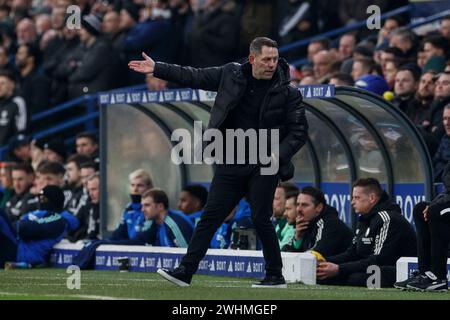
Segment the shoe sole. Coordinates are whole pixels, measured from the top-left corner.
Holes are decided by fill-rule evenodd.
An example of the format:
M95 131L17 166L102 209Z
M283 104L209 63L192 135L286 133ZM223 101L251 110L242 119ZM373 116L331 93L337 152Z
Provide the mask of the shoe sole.
M157 273L170 282L181 287L187 287L191 285L178 279L172 276L163 270L158 268Z
M409 287L408 285L407 290L421 292L447 292L448 290L447 288L437 289L422 289L413 287Z
M271 288L282 289L287 288L287 284L271 285L260 285L254 284L253 283L252 288Z

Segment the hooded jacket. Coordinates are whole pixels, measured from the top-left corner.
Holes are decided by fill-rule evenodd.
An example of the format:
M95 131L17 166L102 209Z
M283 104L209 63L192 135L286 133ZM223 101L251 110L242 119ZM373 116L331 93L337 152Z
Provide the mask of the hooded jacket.
M301 94L298 89L290 85L289 67L285 59L280 59L274 77L261 105L259 117L259 129L279 129L280 140L279 155L280 167L279 172L281 180L287 180L293 177L294 169L291 159L307 141L308 126ZM238 105L247 88L247 71L252 68L249 62L241 63L229 63L223 66L199 69L157 62L154 68L154 77L177 83L183 86L210 91L218 91L211 112L208 128L219 129L226 119L230 111Z
M416 256L416 236L411 224L402 216L400 207L392 201L386 192L384 192L378 202L368 214L359 216L356 232L351 245L344 253L334 256L328 258L327 261L338 264L340 274L345 276L350 274L359 272L366 273L368 267L372 265L383 266L395 266L398 259L404 256Z
M316 218L311 221L307 230L302 235L301 239L297 240L293 239L292 243L289 246L289 251L304 252L309 250L313 250L318 252L325 257L336 255L345 251L351 243L352 239L352 233L345 223L339 219L337 210L333 207L326 205L321 213Z

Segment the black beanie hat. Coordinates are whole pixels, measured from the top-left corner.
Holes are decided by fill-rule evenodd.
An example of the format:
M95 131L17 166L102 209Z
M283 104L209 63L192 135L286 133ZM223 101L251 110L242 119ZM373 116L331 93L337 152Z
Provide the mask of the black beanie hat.
M129 0L127 1L125 1L123 5L123 9L128 12L131 17L137 22L139 21L139 10L142 7Z
M82 26L90 33L95 36L99 36L101 32L102 22L101 20L97 15L91 14L84 16L81 21Z
M57 186L51 185L47 185L49 186L44 187L39 194L39 200L40 208L46 210L60 212L62 211L64 207L65 197L63 192L61 188ZM40 197L42 196L48 199L46 200Z

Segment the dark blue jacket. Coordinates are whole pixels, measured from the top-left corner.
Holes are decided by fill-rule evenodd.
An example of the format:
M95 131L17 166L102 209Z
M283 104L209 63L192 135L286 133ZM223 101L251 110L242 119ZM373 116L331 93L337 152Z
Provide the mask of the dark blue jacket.
M441 181L442 175L443 172L445 167L450 161L450 136L446 135L441 138L440 144L437 151L434 156L433 159L434 176L435 182L437 182Z
M122 240L131 239L135 237L141 230L144 224L145 220L144 214L141 210L142 206L141 203L129 203L125 209L121 220L116 229L111 236L109 240Z

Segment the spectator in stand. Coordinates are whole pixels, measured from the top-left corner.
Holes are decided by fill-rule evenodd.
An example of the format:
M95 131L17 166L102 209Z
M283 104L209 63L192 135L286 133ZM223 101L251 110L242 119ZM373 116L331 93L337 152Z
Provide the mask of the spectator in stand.
M116 62L118 62L118 57L115 51L113 51L109 42L105 39L100 37L101 33L101 21L96 15L89 15L82 18L81 23L81 28L79 31L80 45L70 57L66 67L65 74L68 80L68 94L70 99L76 98L82 95L94 93L111 89L114 87Z
M65 183L64 177L65 175L65 169L62 164L58 162L48 161L44 161L38 168L37 170L39 173L42 180L42 184L44 187L48 185L54 185L63 188Z
M396 16L393 16L385 19L383 26L378 33L377 44L377 45L381 45L389 42L389 39L392 32L403 24L400 17Z
M13 162L20 163L31 163L31 137L27 136L23 134L18 134L10 139L8 146L8 160Z
M412 62L416 61L416 57L417 51L419 44L417 35L410 29L406 27L400 27L392 32L389 43L389 46L398 48L402 51L405 56L405 58Z
M25 104L23 103L23 99L16 99L19 97L14 97L13 94L15 85L15 81L13 75L6 71L0 71L0 145L4 145L8 142L10 138L26 129L27 119Z
M323 50L319 52L313 57L314 71L314 76L317 80L317 83L327 83L331 77L332 65L338 60L336 56L332 52Z
M434 93L435 87L434 78L436 74L432 71L429 71L422 74L420 80L418 88L416 95L416 99L417 99L419 103L417 106L417 112L415 116L412 120L417 126L421 126L427 115L431 106L431 104L434 98Z
M387 61L385 65L385 69L383 72L383 76L386 81L388 85L389 89L393 90L395 85L395 78L398 71L399 66L397 62L393 61Z
M38 40L36 26L33 20L32 20L28 18L24 18L17 24L16 28L17 40L17 44L20 46L24 44L31 44L38 47Z
M385 74L387 67L387 63L390 62L394 62L397 66L404 63L405 61L404 55L402 51L398 48L394 47L388 47L381 52L380 60L380 64L382 68L383 74Z
M445 72L438 75L435 85L434 99L432 103L428 114L425 120L422 124L426 130L434 135L436 139L440 140L444 133L442 126L442 119L443 109L450 101L450 72Z
M39 48L32 44L27 43L19 46L18 50L15 57L15 61L19 74L17 82L17 93L25 99L28 114L30 118L37 113L46 110L50 107L50 80L45 76L38 72L38 67L40 59L40 53ZM38 128L42 129L47 127L41 124ZM36 130L36 127L31 129Z
M44 155L47 161L57 162L63 164L65 163L66 155L66 148L64 143L61 139L57 138L54 138L44 144Z
M75 215L78 213L80 200L83 195L83 182L81 178L81 166L86 162L90 161L90 158L84 155L78 154L74 154L68 158L66 165L66 175L67 179L65 187L63 189L65 196L66 201L65 204L65 209Z
M206 203L208 192L206 188L201 185L188 185L183 188L180 194L178 205L178 209L189 218L194 225L196 225L200 219L200 218L203 213L203 209Z
M347 33L343 35L342 35L340 39L339 38L338 56L343 65L341 71L345 73L350 70L353 62L352 56L357 44L357 38L355 34L351 33Z
M12 168L13 164L11 163L5 162L1 162L0 165L0 183L1 187L0 198L0 211L4 210L6 206L6 204L14 194L14 191L12 177Z
M78 154L81 154L89 157L94 161L98 162L99 164L99 152L98 148L99 148L97 135L93 133L89 132L81 132L83 133L79 133L76 137L76 150Z
M424 54L426 61L424 67L423 66L424 71L432 70L437 73L444 71L446 61L449 55L450 47L448 39L442 36L438 35L429 35L423 40Z
M307 55L308 63L312 65L313 63L313 58L317 53L321 51L325 51L329 50L330 46L330 43L329 39L316 39L318 40L313 40L308 44L307 51Z
M442 18L439 31L441 35L447 39L449 42L450 40L450 15L443 18Z
M396 75L394 89L395 97L392 103L398 108L406 114L412 121L416 117L417 113L420 109L420 105L419 101L415 99L415 94L418 88L420 80L420 69L417 65L411 64L406 64L400 67Z
M443 121L443 125L445 132L444 136L441 138L440 143L438 149L433 158L434 178L436 183L437 182L441 181L442 175L444 171L445 166L450 162L450 104L447 104L444 108L442 117Z
M199 12L194 18L192 29L189 39L190 47L189 58L190 56L190 64L194 67L206 67L222 65L233 60L238 45L239 35L239 24L235 13L236 7L233 1L226 2L219 0L207 0L205 10Z
M8 49L6 46L2 45L0 47L0 70L4 71L13 72L15 71L15 69L13 65L11 64L9 54Z
M373 74L372 73L374 69L375 63L371 58L364 57L366 58L358 58L353 61L353 63L351 75L353 79L355 82L360 78L365 75Z
M18 164L12 167L12 182L14 191L14 195L6 203L5 208L5 212L8 217L10 222L13 223L19 220L21 216L28 212L34 206L32 201L34 197L30 192L30 189L33 183L34 177L34 171L32 167L28 164Z

